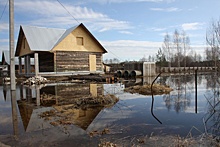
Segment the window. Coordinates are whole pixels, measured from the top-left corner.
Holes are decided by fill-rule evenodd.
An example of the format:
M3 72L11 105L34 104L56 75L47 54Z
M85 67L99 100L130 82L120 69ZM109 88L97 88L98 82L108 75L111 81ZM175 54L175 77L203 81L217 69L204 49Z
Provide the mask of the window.
M84 45L83 38L84 37L76 37L77 46L78 45Z

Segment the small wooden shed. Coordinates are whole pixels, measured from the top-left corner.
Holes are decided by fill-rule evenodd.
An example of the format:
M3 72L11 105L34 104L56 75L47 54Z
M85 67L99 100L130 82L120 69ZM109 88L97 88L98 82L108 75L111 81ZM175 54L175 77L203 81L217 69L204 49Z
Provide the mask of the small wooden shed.
M103 54L108 52L104 48L85 26L81 22L81 24L66 30L65 29L47 28L32 26L20 26L20 28L16 50L15 54L19 59L20 74L30 75L30 59L34 57L35 69L35 75L52 74L58 75L61 74L67 74L94 73L103 73L103 69L102 62ZM22 66L20 66L24 64L24 73L22 73Z
M7 74L7 76L9 76L10 66L10 51L8 50L3 50L2 53L2 66L4 66L4 70L9 72ZM15 68L16 74L18 73L19 69L19 62L18 57L15 57L14 60L15 64ZM32 59L30 62L30 71L33 72L34 72L34 62Z

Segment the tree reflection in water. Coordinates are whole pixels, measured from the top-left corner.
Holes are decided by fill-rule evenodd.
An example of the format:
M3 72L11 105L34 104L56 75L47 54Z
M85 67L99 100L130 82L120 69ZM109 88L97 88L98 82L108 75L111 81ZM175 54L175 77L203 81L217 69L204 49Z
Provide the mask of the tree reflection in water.
M161 81L165 84L168 85L175 90L169 94L163 96L164 102L169 112L172 108L173 107L176 112L179 113L180 111L184 111L190 106L191 100L193 97L192 92L194 84L195 78L194 80L194 76L190 75L169 75L171 76L161 77ZM198 81L201 82L201 78L200 77Z
M207 100L207 112L205 116L204 117L204 122L206 133L210 133L215 136L219 138L218 139L220 138L220 96L220 83L219 74L217 73L213 73L215 74L205 76L205 77L207 81L207 88L211 89L211 91L207 94L205 96Z

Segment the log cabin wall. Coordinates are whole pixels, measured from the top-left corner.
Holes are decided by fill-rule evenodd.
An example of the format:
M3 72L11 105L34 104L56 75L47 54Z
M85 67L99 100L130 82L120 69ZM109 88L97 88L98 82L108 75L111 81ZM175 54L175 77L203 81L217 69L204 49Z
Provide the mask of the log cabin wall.
M87 52L71 51L56 51L54 55L55 56L54 60L55 59L54 63L55 65L55 71L59 72L74 71L88 71L90 70L89 63L89 55L96 55L96 71L102 71L102 53Z

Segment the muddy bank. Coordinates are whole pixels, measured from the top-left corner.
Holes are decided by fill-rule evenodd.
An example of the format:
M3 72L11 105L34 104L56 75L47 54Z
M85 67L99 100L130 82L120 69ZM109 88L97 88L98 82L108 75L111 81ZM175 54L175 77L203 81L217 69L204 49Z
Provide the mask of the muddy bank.
M151 95L151 85L135 85L137 86L132 86L127 88L126 87L124 91L132 93L136 93L144 95ZM170 93L173 89L168 86L156 84L154 84L153 87L153 94L158 95L166 94Z
M197 137L181 137L177 135L160 135L160 136L152 134L144 136L143 135L135 136L129 136L114 140L109 138L105 138L100 140L100 144L97 146L101 147L114 146L112 147L125 146L147 146L164 147L168 147L166 146L173 147L196 147L194 146L205 147L212 146L219 147L220 145L220 143L215 140L211 135L207 135L203 134L201 136Z
M201 134L200 136L196 137L191 137L189 136L185 137L181 137L177 135L155 135L152 133L148 135L138 134L140 135L129 135L121 137L117 137L119 131L110 130L106 129L107 130L97 131L98 135L91 137L88 133L88 137L80 140L75 140L72 138L68 138L64 140L58 139L58 141L54 140L50 142L42 138L34 138L31 136L26 136L21 140L17 140L12 136L0 136L0 140L2 140L2 142L8 142L4 144L0 142L0 146L6 147L13 146L55 146L60 147L64 146L68 147L77 146L87 146L110 147L133 147L131 146L140 147L154 147L152 146L159 147L213 147L219 147L220 143L218 142L210 135ZM78 141L82 142L80 143L76 142Z

